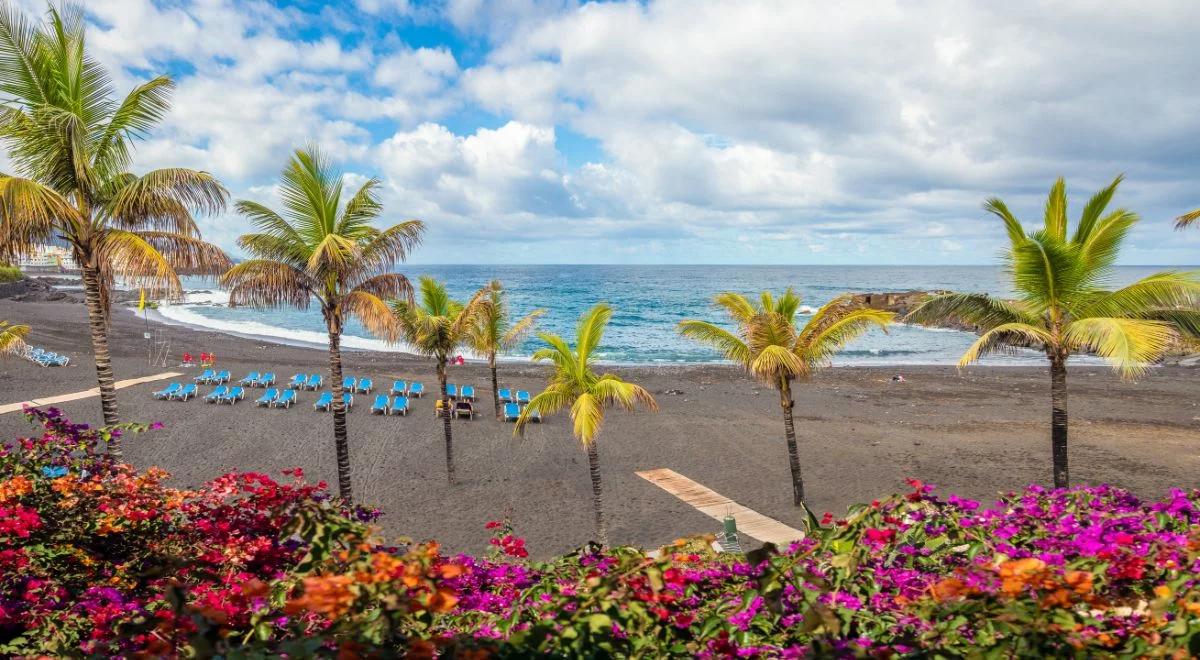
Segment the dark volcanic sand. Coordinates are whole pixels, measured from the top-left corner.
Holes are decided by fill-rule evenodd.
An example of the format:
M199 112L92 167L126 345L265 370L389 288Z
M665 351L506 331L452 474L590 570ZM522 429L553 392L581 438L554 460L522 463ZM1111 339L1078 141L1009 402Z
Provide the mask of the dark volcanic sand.
M1048 375L1039 368L831 368L797 390L797 427L809 501L817 514L905 489L904 477L914 476L961 495L988 499L996 493L1049 479ZM536 556L567 551L590 539L591 522L586 457L571 436L566 414L530 428L525 439L511 437L512 426L492 419L488 373L481 364L452 368L452 382L475 384L485 416L453 423L459 485L450 488L445 480L443 439L430 396L415 402L412 416L380 418L367 413L373 396L361 396L349 419L355 493L362 502L383 508L386 533L439 539L448 550L479 552L486 548L485 522L508 512ZM635 475L636 470L668 467L766 515L798 527L802 516L792 505L778 396L730 367L614 368L657 394L659 413L612 411L599 439L612 541L652 547L688 534L716 531L719 524ZM1071 475L1078 482L1110 482L1155 499L1171 487L1196 487L1200 470L1200 369L1179 367L1156 368L1138 382L1121 382L1104 368L1078 365L1070 372ZM122 419L165 422L165 428L127 442L126 456L139 467L158 465L170 471L179 485L195 485L230 470L279 471L301 465L312 478L335 481L330 415L312 411L313 393L301 393L300 405L290 410L264 410L244 401L236 406L154 401L150 395L169 380L119 390ZM95 386L83 306L75 304L2 302L0 318L33 326L32 343L73 357L69 368L42 368L20 359L0 359L0 404L88 389ZM253 370L271 369L284 381L296 372L327 371L326 352L171 327L172 352L214 350L236 379ZM436 387L433 366L421 359L398 355L347 351L346 373L372 377L378 387L389 387L393 378L420 379L431 393ZM111 343L118 380L170 370L146 366L142 321L125 309L115 309ZM543 369L527 365L502 365L501 384L538 392ZM94 423L100 420L98 397L61 405L72 419ZM20 413L0 414L0 438L26 435L29 428ZM888 380L898 369L909 381L900 385Z

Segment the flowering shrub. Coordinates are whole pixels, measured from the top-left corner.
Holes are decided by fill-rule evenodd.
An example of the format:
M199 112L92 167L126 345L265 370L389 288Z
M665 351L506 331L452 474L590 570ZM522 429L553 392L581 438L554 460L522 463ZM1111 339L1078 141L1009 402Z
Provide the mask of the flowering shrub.
M851 508L845 518L811 518L807 538L784 549L765 548L745 555L715 554L706 538L683 539L651 556L635 549L590 547L549 561L534 561L506 519L487 524L494 536L487 557L444 556L435 543L386 546L371 525L378 512L345 508L294 470L283 483L257 473L226 475L192 491L170 488L160 470L137 471L109 459L101 448L113 434L149 431L139 424L98 431L69 423L52 410L27 413L44 427L42 435L8 444L0 455L0 653L12 655L343 655L347 657L408 654L417 657L604 656L798 657L1011 656L1187 657L1200 651L1200 492L1172 491L1164 500L1146 505L1126 492L1109 486L1009 493L991 506L956 497L938 498L931 486L912 480L910 493Z

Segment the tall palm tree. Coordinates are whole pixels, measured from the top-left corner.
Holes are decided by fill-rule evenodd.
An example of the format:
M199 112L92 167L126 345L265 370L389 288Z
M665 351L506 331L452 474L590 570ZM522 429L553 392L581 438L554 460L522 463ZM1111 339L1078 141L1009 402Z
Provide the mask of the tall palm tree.
M495 414L498 420L502 417L498 392L497 354L514 348L533 328L538 317L545 313L544 309L536 309L515 322L511 322L505 293L501 281L495 280L484 288L484 298L476 322L469 331L468 344L477 352L487 357L491 375Z
M1200 209L1196 209L1181 216L1176 219L1176 229L1183 229L1195 223L1200 220Z
M231 268L220 280L230 291L230 306L242 305L263 308L290 307L306 309L315 301L319 306L327 328L334 436L340 496L349 503L352 499L351 472L342 384L341 336L348 318L358 319L370 332L391 339L397 334L385 299L412 298L412 285L404 275L388 272L420 243L425 224L418 220L407 220L381 230L372 225L382 215L382 206L377 197L378 180L369 180L343 202L343 177L314 146L297 150L281 174L280 193L283 205L279 213L255 201L241 200L236 206L239 213L249 219L258 232L242 235L237 244L254 257Z
M20 353L24 346L24 338L28 333L30 329L27 325L11 324L7 321L0 321L0 355L14 355Z
M427 275L420 278L420 302L397 301L391 306L400 335L420 354L434 359L440 384L447 476L450 485L455 484L455 473L451 421L453 413L447 387L447 365L451 355L467 342L471 330L483 305L485 290L478 291L469 302L464 304L451 298L443 284Z
M603 509L602 485L597 440L603 424L606 409L615 405L632 411L639 402L654 412L659 408L649 392L641 386L626 382L611 373L597 374L594 368L594 354L599 345L612 314L612 307L602 303L581 315L577 328L575 349L571 348L559 335L539 332L538 337L548 345L532 355L533 362L549 362L554 366L546 389L533 398L519 416L514 433L521 433L535 411L542 415L549 415L569 406L575 438L582 443L587 453L593 497L594 529L597 540L605 547L609 544Z
M796 316L801 300L789 287L777 300L770 292L762 292L756 304L740 294L728 291L713 298L715 305L724 310L737 327L736 334L706 321L686 320L679 323L679 332L684 336L714 347L728 359L743 366L751 375L779 392L784 421L785 436L792 479L794 506L804 506L804 488L794 426L792 384L797 379L805 380L822 367L845 345L874 326L885 330L895 315L889 312L861 307L846 295L835 298L816 311L802 328L797 329Z
M1200 298L1200 281L1191 273L1161 272L1114 291L1106 288L1123 240L1139 216L1121 208L1109 212L1107 208L1122 179L1120 175L1088 201L1073 232L1068 231L1067 202L1064 179L1058 179L1049 192L1042 228L1027 230L999 198L988 199L984 208L1003 222L1011 243L1003 256L1017 299L1008 302L982 294L954 293L931 297L906 317L916 323L935 323L954 318L975 325L982 334L959 360L963 367L990 353L1024 347L1040 350L1048 357L1051 380L1051 440L1054 486L1068 487L1067 361L1073 353L1091 352L1106 360L1125 377L1134 377L1162 355L1180 335L1200 332L1200 313L1195 305Z
M118 102L107 73L85 50L84 14L78 7L49 8L46 24L34 25L7 2L0 7L0 140L8 149L16 174L0 174L0 257L28 253L37 245L58 239L68 243L82 276L105 424L117 424L118 412L107 334L110 292L118 279L147 290L152 296L178 296L182 291L177 272L217 273L229 266L228 259L220 249L202 241L191 212L216 213L225 207L227 191L209 173L179 168L158 169L137 176L129 171L134 140L147 134L168 111L173 82L163 75L137 86ZM120 455L120 441L114 441L109 450Z

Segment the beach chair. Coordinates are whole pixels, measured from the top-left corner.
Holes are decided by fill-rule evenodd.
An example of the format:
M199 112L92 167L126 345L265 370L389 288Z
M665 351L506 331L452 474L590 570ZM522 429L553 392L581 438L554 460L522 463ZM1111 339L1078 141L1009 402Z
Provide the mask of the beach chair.
M343 392L343 400L346 410L349 411L353 408L354 404L354 397L352 393L348 392Z
M255 402L256 406L265 406L270 407L276 401L279 396L279 391L275 388L268 388Z
M229 388L224 385L218 385L214 390L204 397L204 400L209 403L215 403L228 392Z
M395 415L402 415L407 416L410 409L408 396L396 396L392 402L390 409L390 414Z
M516 402L520 405L525 405L529 403L531 399L529 391L519 390L518 389Z
M516 422L520 415L520 406L513 402L505 402L503 409L503 420L506 422Z
M251 386L255 384L260 377L260 372L251 372L237 383L243 386Z
M293 389L287 389L282 391L278 398L270 405L276 409L280 407L289 408L297 401L297 390Z
M266 372L251 385L258 387L270 387L275 385L277 380L275 372Z
M314 391L321 388L323 384L323 380L320 374L312 374L308 376L305 387L306 389Z
M163 389L153 393L153 397L156 399L168 399L181 390L183 386L179 383L172 383Z
M371 414L381 414L385 415L389 414L389 400L387 395L383 394L378 394L375 398L371 408Z
M475 401L475 391L473 386L466 385L468 386L462 386L460 390L460 398L473 402Z
M444 403L443 399L439 398L435 402L435 407L434 411L435 413L435 417L441 417L444 407Z
M406 381L402 380L395 380L391 388L390 393L392 396L405 395L408 389L408 385Z
M410 397L419 398L423 398L423 383L419 382L414 382L409 384L408 393Z
M361 378L359 381L354 391L365 394L369 394L373 388L373 380L368 378Z
M515 399L510 388L502 388L498 390L498 396L501 402L506 403L515 403Z
M303 389L306 384L307 377L305 374L297 373L292 378L288 386L288 389Z
M217 373L215 377L215 383L228 383L231 378L231 373L227 370L222 370Z
M172 398L179 401L186 401L195 396L198 390L197 384L193 383L189 383L172 395Z
M465 400L459 400L454 403L454 414L456 418L461 418L472 419L474 415L473 403Z
M333 400L333 396L331 392L325 390L314 404L314 410L327 411L329 410Z
M342 386L343 390L353 392L357 385L357 379L354 377L348 376L343 379Z
M542 423L542 417L539 410L537 409L530 408L528 412L528 419L533 422Z
M210 384L216 375L213 369L206 369L203 373L197 376L193 379L195 383L204 384Z
M455 400L458 396L458 389L456 384L446 384L446 394L450 400Z
M239 386L231 387L224 395L218 397L218 403L228 403L232 405L244 398L244 389Z

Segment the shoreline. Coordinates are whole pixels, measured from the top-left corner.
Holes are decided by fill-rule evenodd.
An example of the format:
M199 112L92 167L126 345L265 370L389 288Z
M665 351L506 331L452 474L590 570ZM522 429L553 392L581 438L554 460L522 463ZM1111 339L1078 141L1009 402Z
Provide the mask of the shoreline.
M809 503L818 515L905 489L904 478L913 476L960 495L988 501L998 493L1049 481L1049 375L1043 366L903 367L906 383L889 382L896 367L848 366L828 369L796 387L796 426ZM512 425L494 420L487 365L472 362L450 370L451 382L476 386L480 416L454 423L454 443L460 483L451 488L445 481L444 440L431 395L416 400L408 417L373 417L368 410L374 395L360 395L348 419L356 498L382 509L385 534L438 539L451 551L481 552L487 545L486 522L508 514L536 557L571 551L588 540L590 491L586 456L573 436L567 415L560 413L514 438ZM792 505L779 396L732 365L666 364L613 369L620 375L651 390L660 407L659 413L610 411L598 444L613 542L655 547L683 535L719 531L719 524L635 474L665 467L786 525L799 528L804 518ZM1164 365L1136 381L1121 381L1106 368L1077 363L1069 370L1072 478L1078 484L1109 482L1145 497L1159 497L1171 487L1194 487L1200 470L1200 369ZM235 406L155 401L150 395L170 380L128 387L117 392L123 421L162 421L166 427L127 443L126 456L137 467L159 466L171 473L175 486L195 486L233 470L263 472L278 478L284 468L301 466L313 481L337 482L329 415L312 411L313 392L301 393L299 405L287 411L254 407L250 399ZM172 359L166 368L148 365L141 318L115 309L109 343L117 380L180 370L183 382L199 371L178 368L181 351L216 350L219 367L239 378L250 371L274 370L283 382L296 372L328 374L326 351L166 325ZM87 390L96 386L86 315L83 305L0 300L0 318L31 325L30 344L71 356L70 366L46 369L21 359L0 359L0 404ZM346 374L370 377L385 390L393 379L420 380L431 394L437 386L431 361L398 353L345 351ZM541 391L547 368L522 362L500 364L500 386ZM99 402L94 398L59 405L76 422L99 423ZM18 412L0 415L0 438L29 436L29 426Z

